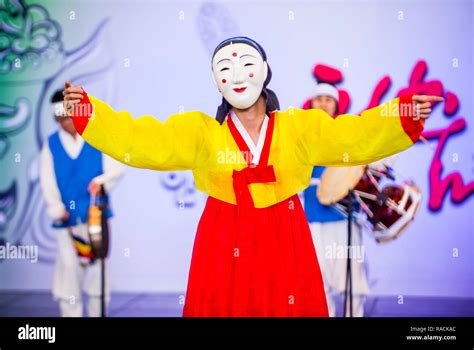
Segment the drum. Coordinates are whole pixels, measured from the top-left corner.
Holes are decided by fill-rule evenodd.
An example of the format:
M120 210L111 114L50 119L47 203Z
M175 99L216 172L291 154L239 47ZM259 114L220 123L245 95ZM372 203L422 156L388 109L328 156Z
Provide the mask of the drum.
M401 186L394 184L387 185L382 188L380 184L381 180L385 178L394 179L390 172L390 168L374 168L367 166L356 166L354 167L329 167L323 172L317 194L318 200L325 205L331 205L343 213L347 213L348 196L350 192L360 208L359 213L363 213L374 237L379 242L388 242L399 236L413 220L419 208L422 193L414 183L406 183Z
M384 187L382 194L382 200L376 201L372 217L369 217L369 220L373 226L373 232L375 239L379 242L388 242L398 237L408 226L412 222L418 211L421 200L421 192L415 184L406 182L403 186L391 185Z
M101 190L98 196L91 196L91 201L88 213L88 231L92 254L95 259L102 259L108 257L109 243L109 230L107 214L108 207L107 194L106 194L103 186L101 186Z
M329 167L325 169L321 177L320 184L317 190L317 196L320 203L327 205L331 205L340 201L348 195L350 190L354 189L359 182L365 171L365 166L354 166L352 167Z

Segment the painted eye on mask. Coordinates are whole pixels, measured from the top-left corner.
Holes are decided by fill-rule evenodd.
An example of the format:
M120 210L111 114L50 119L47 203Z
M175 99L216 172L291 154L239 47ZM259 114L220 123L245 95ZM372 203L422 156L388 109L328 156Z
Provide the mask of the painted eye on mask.
M227 67L225 67L221 69L220 72L222 72L230 69Z
M249 66L253 66L255 64L251 63L248 63L244 65L245 67Z

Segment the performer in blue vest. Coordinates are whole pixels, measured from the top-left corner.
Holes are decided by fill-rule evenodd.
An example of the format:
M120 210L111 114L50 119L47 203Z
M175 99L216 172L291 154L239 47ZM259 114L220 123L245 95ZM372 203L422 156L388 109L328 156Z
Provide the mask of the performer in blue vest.
M304 208L308 219L324 282L329 314L330 318L336 316L336 306L335 299L337 295L341 295L345 292L346 276L347 226L347 221L345 216L333 207L321 204L317 197L317 186L326 167L316 166L313 170L310 186L304 192ZM354 317L362 317L364 313L364 303L369 290L364 262L364 256L352 258L352 273L353 313ZM330 115L336 117L338 113L339 94L335 86L325 83L318 83L310 108L320 108ZM352 226L352 247L361 248L356 250L364 255L365 251L362 240L361 226L354 222Z
M53 285L53 296L59 303L62 317L81 317L83 313L82 292L83 286L89 296L88 309L88 315L92 317L100 316L100 301L101 284L100 265L92 258L87 229L87 221L88 211L92 198L98 195L102 184L108 193L115 185L123 173L124 167L118 162L89 145L77 133L70 118L64 113L62 90L57 90L51 99L54 116L59 126L58 131L52 134L44 144L41 152L40 173L40 181L47 207L48 216L52 218L58 244L58 253L56 261ZM106 272L106 301L110 301L110 289ZM109 210L108 214L109 220L113 213Z
M335 299L338 295L343 296L346 288L346 273L347 263L346 258L348 233L347 232L347 219L342 213L331 206L327 206L320 203L317 197L317 190L321 176L326 168L317 165L313 170L310 186L304 192L304 208L308 219L324 282L329 314L330 318L336 316L336 306ZM364 317L364 304L369 291L368 281L366 270L365 248L362 237L362 227L354 220L352 227L352 240L351 244L352 252L352 274L353 316L358 317ZM327 83L319 83L316 87L315 93L311 103L311 108L320 108L330 115L336 118L338 114L339 94L336 87ZM385 170L393 164L398 155L394 155L368 165L367 167L381 171Z

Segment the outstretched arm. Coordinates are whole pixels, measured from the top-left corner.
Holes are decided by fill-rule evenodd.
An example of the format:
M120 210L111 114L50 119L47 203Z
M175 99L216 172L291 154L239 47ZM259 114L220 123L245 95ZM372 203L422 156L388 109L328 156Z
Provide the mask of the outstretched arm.
M400 152L412 146L418 139L423 131L424 121L431 112L431 102L439 102L444 100L440 97L434 96L404 96L363 112L360 116L352 115L340 115L335 119L330 116L320 109L316 109L300 111L299 121L301 130L300 138L301 146L304 151L304 160L313 165L336 166L346 166L367 164Z
M75 127L78 132L89 144L119 161L127 165L142 168L161 170L178 170L193 169L198 165L205 152L205 143L208 139L208 123L213 120L200 112L189 112L170 116L164 124L151 116L145 116L133 119L130 113L125 111L116 111L100 100L88 95L80 87L72 86L67 81L65 92L65 110L72 116Z

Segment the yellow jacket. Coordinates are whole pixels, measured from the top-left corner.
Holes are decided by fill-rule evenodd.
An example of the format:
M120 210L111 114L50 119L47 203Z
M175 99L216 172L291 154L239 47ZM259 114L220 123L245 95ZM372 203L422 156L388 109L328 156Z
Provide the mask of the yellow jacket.
M399 117L400 103L398 98L364 112L359 116L341 115L334 119L321 109L303 110L291 108L283 112L279 111L274 114L275 123L268 164L273 165L277 181L269 183L256 183L248 185L256 208L267 207L286 199L309 186L313 166L345 166L367 164L399 152L413 145L423 129L423 122L406 117ZM167 121L161 122L149 115L133 119L130 113L125 111L117 112L101 100L85 95L83 102L92 104L91 118L81 117L81 113L75 111L74 123L78 131L89 144L123 163L134 167L161 170L192 170L197 188L210 196L229 203L236 204L232 181L233 170L240 170L247 165L231 134L226 121L221 125L213 118L199 111L187 112L170 116ZM407 97L401 104L411 104L411 97Z

